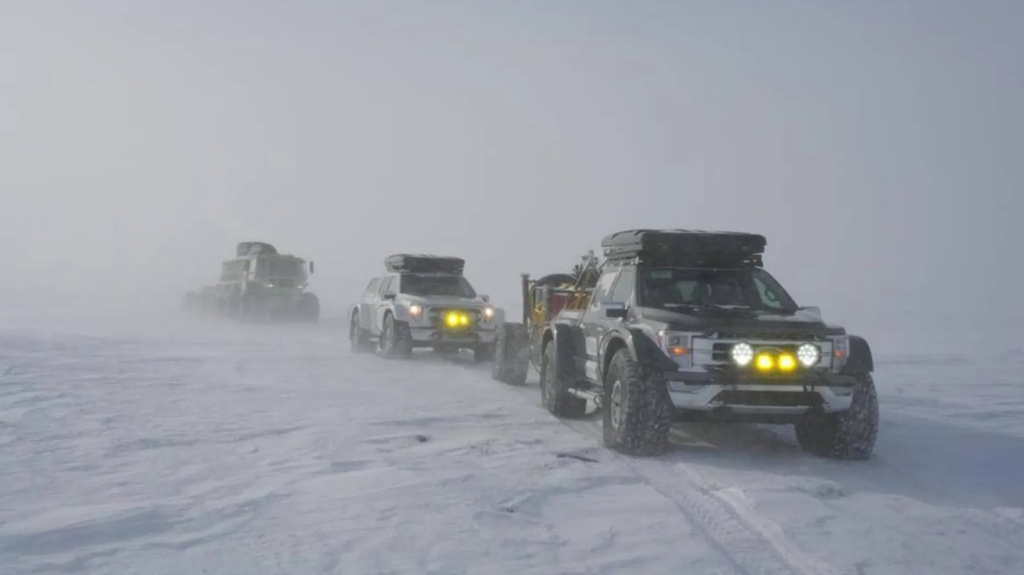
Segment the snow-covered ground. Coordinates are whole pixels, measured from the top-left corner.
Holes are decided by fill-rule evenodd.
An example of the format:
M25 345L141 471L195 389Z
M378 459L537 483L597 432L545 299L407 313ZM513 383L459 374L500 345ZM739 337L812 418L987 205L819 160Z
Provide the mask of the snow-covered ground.
M679 425L674 430L675 451L661 458L618 457L600 446L600 421L560 422L540 408L535 374L524 389L491 382L486 366L425 354L394 363L348 352L344 326L328 322L312 327L243 327L226 324L159 323L146 330L104 323L65 325L16 319L0 323L0 566L3 575L75 572L101 574L531 573L858 574L972 574L1024 572L1024 330L1009 324L997 337L976 337L960 329L921 329L914 333L873 330L883 423L874 459L866 462L834 462L802 454L787 427Z

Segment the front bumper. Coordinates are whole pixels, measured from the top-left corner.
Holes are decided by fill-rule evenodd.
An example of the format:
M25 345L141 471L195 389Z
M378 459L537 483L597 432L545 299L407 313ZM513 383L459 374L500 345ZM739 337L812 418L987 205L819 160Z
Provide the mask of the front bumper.
M725 370L720 372L698 370L665 372L665 378L671 400L677 410L756 420L785 419L789 417L798 417L808 413L832 413L846 411L851 406L856 378L827 372L812 372L788 377L769 377L745 374Z
M496 337L497 327L479 327L453 328L429 326L419 326L411 325L409 329L413 344L418 346L441 345L463 345L468 346L493 343Z

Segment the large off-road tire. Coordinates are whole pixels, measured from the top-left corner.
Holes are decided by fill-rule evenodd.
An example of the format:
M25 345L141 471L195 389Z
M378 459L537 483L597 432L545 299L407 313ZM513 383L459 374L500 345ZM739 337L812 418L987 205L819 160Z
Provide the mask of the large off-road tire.
M236 309L235 314L238 319L244 322L254 322L265 319L269 316L266 303L257 293L247 291L239 293L235 301Z
M320 314L320 302L318 296L312 293L304 293L298 305L298 314L300 320L314 323L318 322Z
M491 372L493 380L513 385L523 385L527 378L529 369L528 338L525 326L520 323L503 323L498 327L494 346L494 354Z
M586 412L586 400L569 394L569 388L572 383L571 379L567 376L567 371L557 357L558 351L552 341L545 348L542 358L540 372L540 382L542 403L549 412L558 417L573 418L582 418Z
M630 455L657 455L666 451L673 410L666 383L661 374L646 369L635 361L626 348L621 348L613 355L605 381L603 399L603 442L608 448Z
M576 278L570 274L560 273L554 273L542 277L536 280L536 285L553 286L558 286L566 284L572 285L576 283Z
M359 321L359 313L357 312L352 314L350 321L350 331L349 335L350 341L350 351L354 353L365 353L373 350L372 342L370 340L370 335L369 331L361 328Z
M876 390L871 376L866 374L861 376L854 388L851 408L844 412L811 416L795 426L796 435L799 445L804 451L823 457L850 460L865 460L870 458L876 441L879 424L879 408Z
M411 339L407 323L397 321L391 313L387 313L385 317L384 322L378 344L378 353L385 358L409 358L412 354L412 350Z

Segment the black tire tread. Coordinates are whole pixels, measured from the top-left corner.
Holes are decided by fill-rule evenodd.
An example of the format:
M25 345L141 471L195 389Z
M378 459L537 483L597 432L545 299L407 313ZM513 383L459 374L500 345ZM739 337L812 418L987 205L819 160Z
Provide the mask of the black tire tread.
M541 364L540 383L542 394L542 402L547 410L557 417L577 419L585 416L587 404L586 400L570 394L569 389L572 382L566 375L566 370L558 363L556 347L552 341L545 346Z
M855 385L851 407L848 411L820 416L813 416L795 426L796 436L801 449L809 453L826 458L845 460L866 460L870 458L876 442L879 425L879 407L876 389L872 377L867 374L860 376L861 381Z
M623 348L614 353L606 379L604 396L606 405L603 415L603 439L606 447L625 454L644 456L661 454L666 452L673 410L666 383L660 373L645 369L632 358L628 349ZM623 385L625 407L622 428L618 430L614 429L611 422L610 408L611 386L617 378Z
M529 358L525 348L529 345L526 329L523 324L506 322L499 326L496 335L491 373L493 380L512 385L525 385L529 370Z

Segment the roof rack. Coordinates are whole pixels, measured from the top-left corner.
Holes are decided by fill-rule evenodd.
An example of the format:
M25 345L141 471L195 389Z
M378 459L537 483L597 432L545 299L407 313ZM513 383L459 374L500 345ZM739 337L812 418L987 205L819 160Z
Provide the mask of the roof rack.
M244 241L236 244L236 257L242 257L255 254L267 254L274 255L278 253L277 249L270 243L261 241Z
M462 275L465 264L464 259L452 256L441 256L429 254L392 254L385 258L385 266L388 271L395 272L430 273L438 273L458 275Z
M660 265L695 267L762 267L762 257L766 244L764 235L740 232L669 229L636 229L617 232L604 237L601 243L607 261L637 260Z

